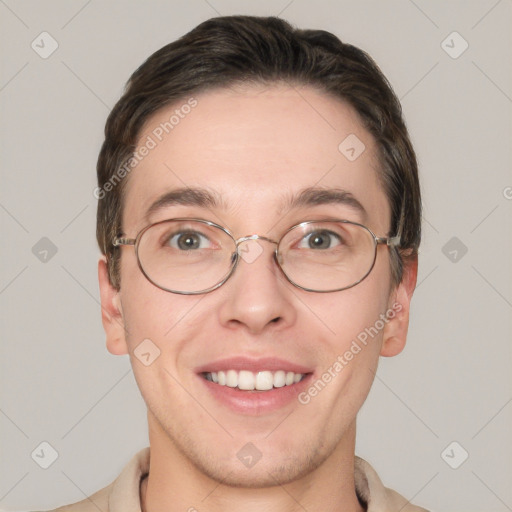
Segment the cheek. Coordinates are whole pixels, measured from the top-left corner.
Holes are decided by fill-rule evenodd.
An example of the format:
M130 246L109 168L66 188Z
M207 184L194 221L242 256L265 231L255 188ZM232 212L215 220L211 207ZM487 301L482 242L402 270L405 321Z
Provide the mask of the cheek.
M321 312L321 316L332 333L327 337L322 337L318 349L319 373L300 399L301 403L312 405L312 415L322 415L321 410L330 410L338 426L350 423L365 400L371 387L377 367L381 348L384 323L380 315L385 314L387 306L387 291L377 279L371 279L367 279L351 289L340 292L338 297L333 297L322 304L311 305L311 309L315 309Z
M198 297L173 294L160 289L147 280L138 267L135 256L122 261L121 273L122 277L121 290L121 301L126 332L126 338L131 354L143 340L149 339L167 356L171 345L170 341L174 339L176 334L187 322L180 322L180 320L189 316L193 311L194 305L198 302Z
M147 287L132 290L123 296L123 313L127 330L127 341L132 348L143 339L148 338L153 340L162 348L167 350L172 345L177 351L176 341L184 335L183 331L187 331L197 324L194 320L198 311L194 309L200 298L193 296L184 296L172 294L159 289L148 283L152 290Z
M134 252L121 260L121 300L128 343L132 349L145 338L161 339L169 328L169 313L175 309L172 305L173 295L158 288L148 281L139 268Z
M322 344L319 353L322 367L327 371L343 377L335 379L337 383L335 387L341 386L358 387L362 390L369 388L377 366L382 343L383 330L386 324L382 317L387 312L389 295L389 271L386 258L380 258L367 278L352 288L326 296L310 297L317 303L309 302L311 309L319 312L319 316L328 330L328 335L322 337Z
M372 338L376 338L375 329L381 334L382 328L380 315L385 314L387 309L389 292L387 284L368 276L365 280L350 289L339 292L339 300L328 300L319 310L324 312L323 317L333 333L332 342L340 350L350 345L352 341L358 339L364 341L366 333L370 330L373 334Z
M171 393L176 397L177 389L174 380L183 381L187 378L188 366L183 364L183 357L190 339L197 337L197 326L202 324L196 320L196 311L194 307L199 299L193 296L179 296L160 290L149 283L140 286L126 287L123 296L123 313L125 320L127 342L133 371L140 390L148 405L158 403L160 398Z

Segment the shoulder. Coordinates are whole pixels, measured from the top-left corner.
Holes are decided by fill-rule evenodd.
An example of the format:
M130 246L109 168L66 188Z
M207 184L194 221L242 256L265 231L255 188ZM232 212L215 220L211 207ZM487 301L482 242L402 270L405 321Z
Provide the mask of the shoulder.
M355 476L356 490L359 498L364 502L367 507L367 512L388 512L398 510L402 512L428 512L427 509L414 505L408 500L397 492L384 486L378 475L371 465L363 459L355 456Z
M114 482L90 496L78 502L60 507L46 512L98 512L98 510L105 511L109 511L109 498L112 492L115 482Z
M109 485L93 494L78 502L60 507L46 512L98 512L99 509L103 512L124 512L127 510L140 505L140 484L141 478L147 474L149 470L149 448L144 448L134 455L116 479Z

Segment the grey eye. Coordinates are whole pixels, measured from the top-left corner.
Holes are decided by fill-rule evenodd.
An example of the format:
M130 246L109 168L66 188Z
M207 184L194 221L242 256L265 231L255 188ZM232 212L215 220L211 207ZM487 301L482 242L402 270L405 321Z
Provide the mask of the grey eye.
M187 251L188 250L207 248L209 243L209 239L204 235L200 233L192 231L183 231L175 234L169 238L168 245L173 248Z
M299 248L314 249L330 249L335 245L339 245L342 241L340 237L336 234L331 231L325 230L317 230L312 232L305 236L299 244Z

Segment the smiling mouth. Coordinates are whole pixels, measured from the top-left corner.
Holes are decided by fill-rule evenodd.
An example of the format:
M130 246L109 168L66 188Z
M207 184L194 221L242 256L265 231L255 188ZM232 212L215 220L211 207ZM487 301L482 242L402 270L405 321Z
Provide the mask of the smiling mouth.
M254 372L246 370L238 371L230 368L230 370L214 372L202 372L201 375L205 379L216 384L245 391L269 391L275 388L280 388L298 383L309 374L281 370L275 371L264 371Z

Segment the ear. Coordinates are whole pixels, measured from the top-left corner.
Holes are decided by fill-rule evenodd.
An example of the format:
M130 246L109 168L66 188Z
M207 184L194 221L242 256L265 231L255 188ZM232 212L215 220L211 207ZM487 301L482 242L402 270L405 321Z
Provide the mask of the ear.
M98 274L101 302L102 321L106 336L106 345L109 352L115 355L121 355L128 354L128 350L125 335L125 326L121 304L120 296L120 292L114 288L110 282L107 269L107 265L105 256L101 256L98 262Z
M394 288L390 295L388 306L388 316L389 320L386 324L383 333L383 339L380 356L390 357L398 354L405 348L409 322L410 305L413 293L416 285L417 275L418 260L417 256L404 261L404 265L402 281Z

